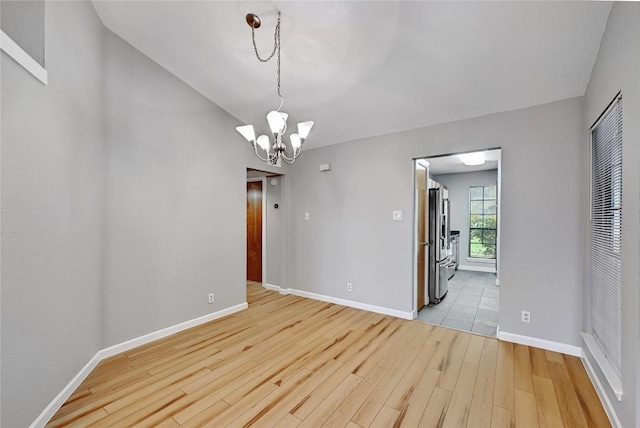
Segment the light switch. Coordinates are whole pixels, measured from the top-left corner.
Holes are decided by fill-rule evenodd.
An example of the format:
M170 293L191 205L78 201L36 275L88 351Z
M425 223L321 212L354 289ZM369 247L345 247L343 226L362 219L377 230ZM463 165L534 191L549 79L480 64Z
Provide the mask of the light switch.
M396 221L401 221L402 219L402 211L400 210L394 210L393 213L393 220Z
M309 212L305 212L304 214L304 218L305 220L309 220Z

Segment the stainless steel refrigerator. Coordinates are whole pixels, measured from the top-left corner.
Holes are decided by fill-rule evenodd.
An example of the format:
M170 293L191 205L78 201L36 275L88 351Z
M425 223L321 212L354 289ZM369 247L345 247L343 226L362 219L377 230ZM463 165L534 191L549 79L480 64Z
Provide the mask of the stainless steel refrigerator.
M429 302L435 304L440 303L445 296L448 290L448 280L450 272L452 268L451 260L448 256L450 241L449 206L448 191L446 186L431 180L433 187L429 188L429 195L428 258L428 288Z

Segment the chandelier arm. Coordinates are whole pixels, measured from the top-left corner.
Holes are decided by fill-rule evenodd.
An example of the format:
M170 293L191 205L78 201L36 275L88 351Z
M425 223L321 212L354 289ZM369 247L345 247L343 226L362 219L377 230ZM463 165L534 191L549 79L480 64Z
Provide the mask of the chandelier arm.
M301 152L301 150L299 150L298 149L297 154L295 150L294 151L293 157L288 157L286 154L286 152L282 152L281 155L282 159L288 164L292 164L299 156Z
M275 155L271 155L269 152L265 151L265 153L267 156L267 158L263 158L260 154L258 150L258 144L254 145L254 148L256 156L261 160L265 162L272 162L272 161L275 157Z
M297 158L299 157L299 152L296 156L295 154L293 158L290 158L286 156L284 154L280 157L284 160L284 162L290 165L294 163Z

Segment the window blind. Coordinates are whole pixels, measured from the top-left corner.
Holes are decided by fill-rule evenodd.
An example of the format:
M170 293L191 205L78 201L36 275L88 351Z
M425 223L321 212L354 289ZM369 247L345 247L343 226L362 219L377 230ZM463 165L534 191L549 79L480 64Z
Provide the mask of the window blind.
M622 268L621 264L622 216L622 98L618 96L605 112L598 123L591 129L592 161L590 238L591 244L591 317L593 335L607 358L619 376L621 368L621 282Z

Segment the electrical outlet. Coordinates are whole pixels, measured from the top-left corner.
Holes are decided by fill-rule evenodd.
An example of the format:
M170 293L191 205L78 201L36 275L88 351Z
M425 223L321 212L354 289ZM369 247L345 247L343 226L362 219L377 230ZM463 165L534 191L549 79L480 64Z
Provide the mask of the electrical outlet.
M305 220L309 220L309 212L305 212L304 214L304 218Z
M347 291L350 292L352 291L352 285L351 283L347 283Z
M214 293L210 293L208 296L208 302L209 304L214 303Z
M530 323L530 312L528 311L522 311L522 317L521 321L525 323Z

